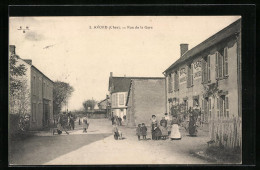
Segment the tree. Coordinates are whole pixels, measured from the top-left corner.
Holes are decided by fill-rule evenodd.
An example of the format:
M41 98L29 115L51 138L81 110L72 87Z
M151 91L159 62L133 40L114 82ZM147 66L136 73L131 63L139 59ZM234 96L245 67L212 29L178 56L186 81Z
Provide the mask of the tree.
M90 107L90 111L91 110L93 110L97 102L96 101L92 99L93 100L88 99L90 100L87 100L83 102L83 106L86 111L88 111Z
M10 102L9 100L10 109L10 113L13 114L30 114L28 113L29 101L30 101L29 90L27 81L26 70L27 70L24 64L17 64L19 58L16 54L11 54L9 57L9 96Z
M53 96L53 104L54 114L56 114L60 113L61 110L64 105L66 105L67 102L74 90L74 88L73 87L69 85L69 83L59 81L55 81L54 83Z

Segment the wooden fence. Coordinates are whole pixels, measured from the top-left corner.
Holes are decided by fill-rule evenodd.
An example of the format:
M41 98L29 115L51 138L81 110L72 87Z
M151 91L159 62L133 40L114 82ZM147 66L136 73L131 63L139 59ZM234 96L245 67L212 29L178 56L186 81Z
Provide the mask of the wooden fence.
M216 119L210 120L209 125L209 129L211 140L214 141L214 145L217 146L222 146L228 148L233 148L240 147L241 149L242 143L242 123L241 118L237 117L229 119Z

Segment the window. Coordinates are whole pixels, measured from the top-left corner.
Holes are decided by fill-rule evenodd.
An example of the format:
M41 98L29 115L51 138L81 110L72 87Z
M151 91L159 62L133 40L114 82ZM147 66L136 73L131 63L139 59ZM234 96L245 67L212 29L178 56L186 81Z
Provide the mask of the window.
M179 89L179 78L178 71L175 71L174 76L174 91L178 91Z
M114 93L112 96L112 106L115 106L116 104L116 95Z
M115 102L115 105L118 106L118 94L115 94L115 100L116 98Z
M168 77L168 92L172 92L172 77L171 72Z
M222 78L228 76L228 60L227 47L224 48L220 50L218 51L220 52L216 52L216 79Z
M229 101L228 96L223 96L225 95L218 97L217 100L218 104L217 102L217 107L218 117L221 118L229 118Z
M124 94L119 94L119 105L124 105Z
M189 64L187 67L187 88L190 88L193 84L193 71L192 64Z
M210 97L208 100L208 111L209 117L211 120L212 114L211 115L212 112L212 106L211 102L212 104L211 99Z
M228 76L228 57L227 48L228 47L224 48L224 76Z

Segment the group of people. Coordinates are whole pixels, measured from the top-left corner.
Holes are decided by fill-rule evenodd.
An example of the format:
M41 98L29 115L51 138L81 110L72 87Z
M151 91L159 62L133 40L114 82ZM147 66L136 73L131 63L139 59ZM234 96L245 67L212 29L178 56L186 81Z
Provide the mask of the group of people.
M70 130L72 129L74 130L75 125L74 123L75 119L73 115L72 116L71 112L65 113L67 112L63 112L63 113L58 115L57 126L57 133L60 134L63 132L61 131L65 131L67 135L68 134L70 133L66 130Z
M117 126L122 126L122 118L117 116L113 116L111 119L112 123L112 125L115 124L119 125Z
M172 119L169 117L167 113L164 115L159 123L155 115L152 115L151 122L151 128L152 140L158 140L163 139L161 140L166 140L169 135L170 140L171 139L174 140L181 139L181 135L179 129L179 123L180 123L178 118L174 116L173 115Z

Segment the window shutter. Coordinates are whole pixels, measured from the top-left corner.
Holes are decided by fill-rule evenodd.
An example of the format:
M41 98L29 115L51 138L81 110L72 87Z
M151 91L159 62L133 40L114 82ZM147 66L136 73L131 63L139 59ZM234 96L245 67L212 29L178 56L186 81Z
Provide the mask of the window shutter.
M190 76L191 72L190 66L187 66L187 88L191 87L190 86L190 78L191 74Z
M207 56L207 80L210 81L211 79L210 64L211 66L210 57L211 56Z
M201 103L202 101L202 110L201 108L203 114L204 112L204 100L202 99Z
M222 78L223 76L223 56L219 53L218 57L218 61L219 73L219 78Z
M191 64L191 84L189 85L193 86L193 64Z
M219 98L217 96L217 117L219 118L220 117L219 108L220 108L219 103Z
M206 71L205 65L206 63L204 59L201 60L202 64L202 83L205 83L205 77L206 79L205 75Z
M225 47L224 50L224 76L227 76L228 74L228 58L227 51L227 47Z
M174 74L174 91L178 90L177 89L177 83L176 85L177 81L177 76L175 71Z
M171 92L172 92L172 79L171 72L168 77L168 91Z
M218 60L219 56L218 58L219 53L217 52L216 51L215 58L215 67L216 79L220 78L219 77L219 71L218 64Z
M225 99L225 107L226 117L229 118L229 103L228 96L226 96Z
M177 70L176 74L176 78L177 90L179 90L179 74Z
M220 116L222 119L223 115L223 109L224 111L223 105L223 101L222 97L219 98L220 106Z
M211 98L209 98L208 106L209 104L208 108L209 112L209 116L211 120L211 115L212 117L211 112Z

